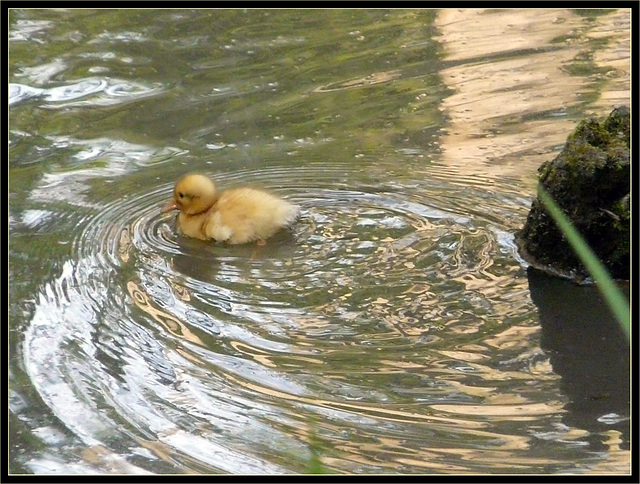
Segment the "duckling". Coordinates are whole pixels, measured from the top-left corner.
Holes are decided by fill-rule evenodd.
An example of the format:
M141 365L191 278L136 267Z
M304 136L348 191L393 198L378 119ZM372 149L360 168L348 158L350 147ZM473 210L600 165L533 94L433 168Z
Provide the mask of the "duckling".
M203 240L212 240L234 244L241 244L254 241L263 246L266 240L280 230L292 224L298 216L300 208L266 191L245 187L230 189L218 193L214 182L207 176L196 173L190 173L183 176L176 182L172 199L164 205L161 211L165 213L175 209L180 210L177 220L178 229L182 234Z

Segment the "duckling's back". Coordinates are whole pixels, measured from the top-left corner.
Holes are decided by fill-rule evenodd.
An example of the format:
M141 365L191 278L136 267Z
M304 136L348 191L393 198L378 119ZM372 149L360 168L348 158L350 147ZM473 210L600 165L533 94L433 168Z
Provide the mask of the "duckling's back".
M204 229L207 236L220 241L225 241L231 244L239 244L259 240L264 241L281 229L288 226L295 221L299 212L299 207L265 191L249 188L236 188L222 192L211 211L208 221Z

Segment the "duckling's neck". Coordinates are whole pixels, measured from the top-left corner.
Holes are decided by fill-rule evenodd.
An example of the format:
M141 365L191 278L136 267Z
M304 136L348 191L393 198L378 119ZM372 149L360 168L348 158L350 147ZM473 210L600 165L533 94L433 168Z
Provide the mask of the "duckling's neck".
M185 215L190 217L199 216L204 214L208 212L217 204L219 198L216 194L211 200L211 203L207 203L202 210L200 210L196 212L183 212Z

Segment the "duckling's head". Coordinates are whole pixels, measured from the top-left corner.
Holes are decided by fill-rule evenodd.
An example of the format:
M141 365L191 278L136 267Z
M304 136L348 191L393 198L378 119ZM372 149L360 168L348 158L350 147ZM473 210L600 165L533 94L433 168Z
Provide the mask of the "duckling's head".
M162 213L177 209L188 215L195 215L207 211L216 202L216 189L214 183L206 176L194 173L190 173L180 178L175 185L173 197L162 209Z

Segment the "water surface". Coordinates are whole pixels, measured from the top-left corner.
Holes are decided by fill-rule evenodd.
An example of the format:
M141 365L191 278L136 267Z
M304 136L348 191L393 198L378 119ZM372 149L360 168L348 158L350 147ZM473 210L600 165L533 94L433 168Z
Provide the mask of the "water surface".
M524 223L535 189L538 165L557 155L567 135L585 115L606 115L617 105L629 103L630 10L480 9L408 10L14 9L10 10L9 87L10 472L43 474L200 473L270 474L307 472L312 447L317 447L326 472L384 474L469 474L630 473L629 349L595 290L542 276L528 268L515 249L513 235ZM172 215L159 213L177 177L192 169L210 174L222 188L248 184L264 187L302 206L300 222L262 247L217 245L177 236Z

